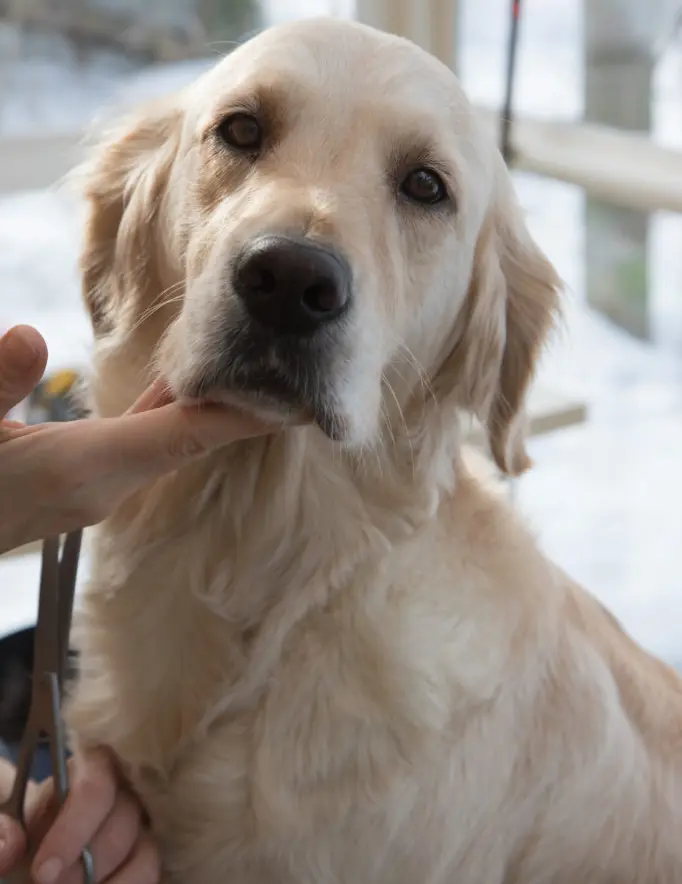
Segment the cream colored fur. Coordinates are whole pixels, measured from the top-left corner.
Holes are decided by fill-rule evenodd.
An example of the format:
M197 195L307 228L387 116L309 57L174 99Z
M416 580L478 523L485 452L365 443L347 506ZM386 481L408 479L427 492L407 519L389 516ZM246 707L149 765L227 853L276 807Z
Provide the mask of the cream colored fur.
M342 445L312 426L288 427L278 435L235 445L165 479L121 507L94 535L94 574L86 592L81 630L82 672L68 715L77 742L111 746L146 803L163 846L166 881L188 884L669 884L682 881L682 688L675 674L640 650L597 603L546 559L499 492L459 448L458 413L474 412L487 422L494 459L509 474L526 468L522 439L523 401L537 355L556 313L559 284L555 273L528 236L501 159L449 71L411 44L358 25L322 20L276 28L244 45L184 93L146 110L105 139L86 175L91 211L83 262L85 294L99 340L91 396L100 415L120 414L159 370L182 396L188 378L216 355L215 326L231 296L225 274L228 258L247 237L264 230L299 230L341 246L353 264L357 308L337 397L350 431ZM247 169L212 147L210 132L222 113L256 95L277 122L280 139L267 158ZM393 156L417 156L436 153L452 183L457 205L437 215L399 206L387 178Z

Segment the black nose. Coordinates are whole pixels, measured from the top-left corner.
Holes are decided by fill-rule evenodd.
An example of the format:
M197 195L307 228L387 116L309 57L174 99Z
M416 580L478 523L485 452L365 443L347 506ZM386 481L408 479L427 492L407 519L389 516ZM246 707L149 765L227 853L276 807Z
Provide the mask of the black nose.
M281 334L303 335L312 333L323 324L338 318L348 307L350 296L350 269L345 259L339 254L317 243L285 236L269 235L252 240L241 252L234 266L233 279L234 290L251 316L261 324Z

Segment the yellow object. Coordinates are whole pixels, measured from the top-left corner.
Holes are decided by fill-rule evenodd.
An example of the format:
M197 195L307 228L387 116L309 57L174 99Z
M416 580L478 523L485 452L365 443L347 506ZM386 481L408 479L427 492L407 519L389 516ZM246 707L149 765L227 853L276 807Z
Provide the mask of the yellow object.
M74 384L77 378L77 372L70 370L63 370L57 372L46 381L44 389L47 396L51 397L63 395L69 391Z

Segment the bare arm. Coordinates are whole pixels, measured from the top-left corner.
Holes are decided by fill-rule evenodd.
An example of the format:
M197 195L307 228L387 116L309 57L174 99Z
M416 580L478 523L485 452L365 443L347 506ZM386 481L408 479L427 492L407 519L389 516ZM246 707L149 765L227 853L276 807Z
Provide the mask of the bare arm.
M47 358L46 344L35 329L19 326L0 339L0 553L33 540L100 522L121 502L149 482L213 450L242 439L270 433L277 429L234 409L181 406L171 400L161 380L149 388L127 414L117 418L86 420L26 427L3 419L10 409L30 393L43 375Z

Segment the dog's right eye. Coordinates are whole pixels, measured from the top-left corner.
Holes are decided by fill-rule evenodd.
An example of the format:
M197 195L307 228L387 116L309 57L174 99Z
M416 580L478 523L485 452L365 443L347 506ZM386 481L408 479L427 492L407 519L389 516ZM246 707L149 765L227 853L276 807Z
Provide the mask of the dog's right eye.
M420 167L410 172L401 183L400 189L403 194L414 202L429 205L434 205L447 199L447 190L440 176L434 170L424 167Z
M230 147L245 152L257 152L262 147L263 135L261 124L255 116L243 112L239 112L226 117L220 124L217 131L221 139Z

